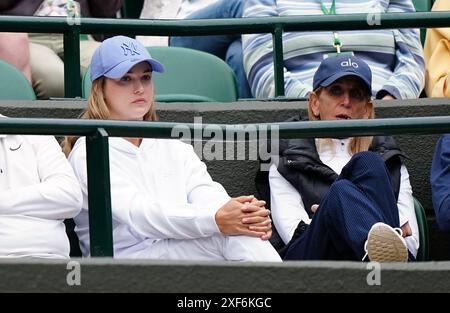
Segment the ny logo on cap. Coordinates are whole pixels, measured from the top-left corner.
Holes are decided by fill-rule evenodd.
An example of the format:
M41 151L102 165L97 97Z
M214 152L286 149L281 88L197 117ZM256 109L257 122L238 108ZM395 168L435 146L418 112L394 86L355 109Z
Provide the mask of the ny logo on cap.
M342 66L340 67L352 67L356 69L360 66L355 62L352 62L351 58L347 59L349 60L343 61L342 61L340 65Z
M122 44L121 47L123 50L124 56L128 56L129 54L132 56L136 55L140 55L140 54L137 49L137 47L134 43L130 42L129 44L125 43Z

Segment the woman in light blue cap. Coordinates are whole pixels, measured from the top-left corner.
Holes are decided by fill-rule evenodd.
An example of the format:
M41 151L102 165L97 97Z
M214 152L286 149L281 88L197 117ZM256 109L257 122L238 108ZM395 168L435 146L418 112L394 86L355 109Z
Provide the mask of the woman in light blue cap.
M110 138L109 143L114 247L115 258L141 258L195 260L282 261L267 239L271 236L271 221L264 202L249 195L231 199L222 186L211 179L204 163L199 160L191 146L174 139ZM86 119L110 119L144 121L156 121L152 72L164 72L163 65L151 57L147 49L134 39L122 36L116 36L103 42L93 56L91 66L92 89L87 110L82 117ZM85 138L67 137L64 148L81 184L84 196L82 212L74 219L83 254L89 256L89 235Z

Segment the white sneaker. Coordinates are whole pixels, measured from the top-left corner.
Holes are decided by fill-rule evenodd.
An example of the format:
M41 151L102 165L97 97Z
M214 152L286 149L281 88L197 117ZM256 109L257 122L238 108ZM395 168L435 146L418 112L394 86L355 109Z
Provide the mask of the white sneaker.
M366 255L369 256L370 261L381 262L408 262L408 251L406 243L402 235L402 230L399 228L394 228L384 223L378 222L372 226L368 233L367 240L365 244Z

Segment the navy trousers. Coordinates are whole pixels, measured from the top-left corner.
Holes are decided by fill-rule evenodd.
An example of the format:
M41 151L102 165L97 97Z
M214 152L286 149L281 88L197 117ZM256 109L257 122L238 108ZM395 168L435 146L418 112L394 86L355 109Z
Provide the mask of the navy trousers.
M399 227L399 216L397 204L389 174L381 157L372 152L362 152L354 155L344 168L337 180L333 183L321 202L307 230L295 241L290 244L284 258L286 260L362 260L365 254L364 247L368 232L374 223L382 222L393 227Z

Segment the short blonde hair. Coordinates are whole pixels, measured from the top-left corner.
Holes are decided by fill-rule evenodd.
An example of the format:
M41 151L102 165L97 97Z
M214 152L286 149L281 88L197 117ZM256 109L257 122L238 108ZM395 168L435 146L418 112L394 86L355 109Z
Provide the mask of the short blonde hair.
M352 137L350 143L348 152L352 155L359 152L368 151L373 140L373 136L365 136L363 137ZM318 139L317 151L320 151L324 145L329 145L333 147L334 146L330 138ZM308 103L308 117L310 121L321 120L319 116L314 115L311 105L311 97ZM375 111L373 105L368 119L375 119ZM324 89L320 87L313 91L318 97L320 94ZM370 94L367 100L370 101Z
M106 82L106 78L103 76L93 81L91 89L91 93L88 99L87 104L87 108L80 117L82 119L95 119L106 120L110 119L110 112L107 104L105 100L104 91L105 86ZM66 136L62 144L63 151L67 157L68 156L79 137L70 136ZM144 116L143 119L145 121L155 121L158 119L155 111L154 100L150 109Z

